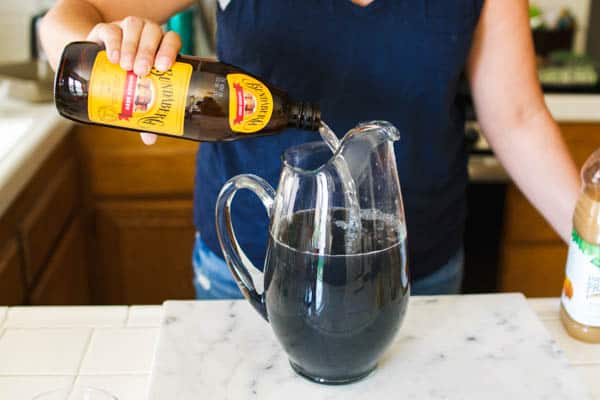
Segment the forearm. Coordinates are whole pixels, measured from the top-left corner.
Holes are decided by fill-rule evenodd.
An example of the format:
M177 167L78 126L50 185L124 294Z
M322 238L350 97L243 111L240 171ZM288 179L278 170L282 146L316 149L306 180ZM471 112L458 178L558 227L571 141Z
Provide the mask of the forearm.
M541 213L563 239L568 242L572 225L572 216L580 188L580 184L576 167L565 145L558 127L545 107L541 105L538 110L503 132L497 131L495 126L484 127L493 150L519 188L528 199Z
M46 15L43 20L41 25L40 32L41 41L50 63L54 69L59 60L62 50L68 43L73 41L84 40L95 25L103 21L100 13L90 2L79 0L60 0Z

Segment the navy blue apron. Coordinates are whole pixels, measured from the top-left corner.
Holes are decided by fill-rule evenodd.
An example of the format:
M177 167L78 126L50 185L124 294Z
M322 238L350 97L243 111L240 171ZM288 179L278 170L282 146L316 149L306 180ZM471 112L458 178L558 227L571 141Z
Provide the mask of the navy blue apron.
M466 213L467 157L464 142L464 108L456 95L482 5L483 0L376 0L364 8L345 0L231 0L224 10L218 9L217 47L219 60L242 68L287 91L292 99L318 103L324 120L341 136L361 120L388 120L398 127L402 137L395 147L406 212L410 267L413 280L428 275L445 264L461 247ZM264 178L276 187L281 167L280 156L286 148L308 141L320 140L317 133L288 129L283 134L228 143L202 144L198 152L195 201L195 223L208 248L221 255L215 229L214 209L218 192L228 179L240 173L252 173ZM262 268L268 234L268 218L258 199L248 192L241 192L233 202L234 224L240 244L257 267Z

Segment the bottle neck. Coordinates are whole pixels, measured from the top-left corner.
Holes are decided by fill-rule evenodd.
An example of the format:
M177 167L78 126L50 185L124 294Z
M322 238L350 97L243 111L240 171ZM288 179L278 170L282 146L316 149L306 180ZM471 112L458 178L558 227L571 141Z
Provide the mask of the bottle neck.
M320 116L320 110L315 104L300 102L291 102L290 106L288 124L289 126L301 129L317 131L319 128L321 119Z

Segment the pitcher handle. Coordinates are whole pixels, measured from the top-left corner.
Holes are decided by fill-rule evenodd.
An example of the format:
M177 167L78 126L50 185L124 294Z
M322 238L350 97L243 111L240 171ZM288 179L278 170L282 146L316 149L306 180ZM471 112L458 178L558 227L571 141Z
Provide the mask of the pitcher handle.
M219 194L216 207L216 227L218 238L225 260L243 295L267 322L268 318L265 303L264 292L259 294L256 290L253 280L249 272L249 268L257 269L248 258L241 248L235 236L231 218L231 202L239 189L248 189L258 196L262 202L270 219L276 191L263 179L253 174L242 174L232 178L224 185Z

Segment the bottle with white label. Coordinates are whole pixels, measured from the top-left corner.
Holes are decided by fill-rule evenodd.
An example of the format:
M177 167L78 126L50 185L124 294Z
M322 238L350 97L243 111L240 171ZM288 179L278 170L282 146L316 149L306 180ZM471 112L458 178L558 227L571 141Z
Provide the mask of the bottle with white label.
M573 218L573 228L567 261L565 278L562 292L560 313L562 322L570 335L579 340L595 343L600 343L600 149L591 155L582 168L582 178L583 188L577 203Z

